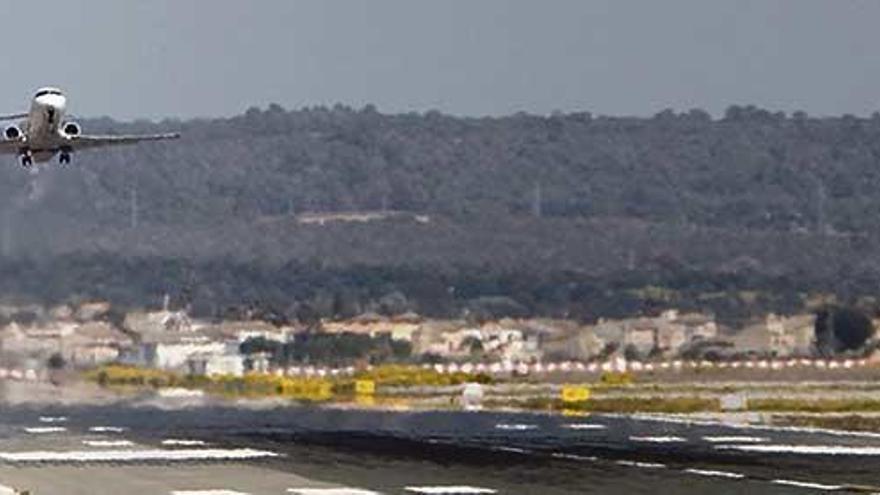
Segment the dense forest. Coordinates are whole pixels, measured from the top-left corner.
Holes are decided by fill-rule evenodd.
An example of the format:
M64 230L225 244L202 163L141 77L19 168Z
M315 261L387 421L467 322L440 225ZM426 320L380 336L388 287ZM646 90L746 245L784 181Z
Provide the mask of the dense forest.
M499 118L461 118L433 112L385 116L374 108L322 107L290 111L273 105L227 119L121 123L104 118L81 121L86 132L108 133L182 131L181 141L81 153L70 166L51 165L31 175L10 156L0 171L0 295L8 299L50 302L103 296L124 305L153 305L167 292L203 315L258 308L282 319L356 314L365 311L482 316L505 314L563 316L584 319L654 311L670 306L711 311L731 321L766 311L793 312L830 297L873 309L880 269L880 115L815 118L800 112L790 115L749 107L730 107L721 119L696 109L682 114L667 109L651 118L604 117L583 112L545 116L522 114ZM365 221L303 222L311 214L357 211L388 212L389 216Z

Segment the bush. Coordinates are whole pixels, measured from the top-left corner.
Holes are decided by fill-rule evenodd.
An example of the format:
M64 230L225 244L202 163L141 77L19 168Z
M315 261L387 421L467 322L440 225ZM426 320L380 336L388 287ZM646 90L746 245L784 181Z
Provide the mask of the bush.
M111 365L94 370L87 374L88 378L103 386L147 386L155 389L178 386L201 389L222 395L259 397L264 396L282 396L302 400L320 401L331 399L333 390L333 381L319 378L294 378L263 374L248 374L242 377L228 376L181 376L171 372L159 370L126 366Z
M181 380L173 373L160 370L117 365L111 365L99 368L87 374L88 378L104 386L140 386L149 385L155 388L158 388L178 385Z
M880 412L880 401L868 399L818 399L814 400L792 399L771 399L753 399L748 401L748 409L755 411L784 411L818 413L863 412Z
M471 382L486 383L492 383L492 378L486 374L466 373L462 372L442 374L432 369L424 369L416 366L396 365L385 365L376 367L369 371L358 373L356 378L376 381L377 385L396 386L441 386L458 385Z
M626 386L634 383L634 375L629 372L603 372L600 378L600 383L609 386Z
M127 366L112 365L99 368L87 374L88 378L103 386L129 386L157 388L178 386L201 389L221 395L253 397L280 396L299 400L322 401L331 399L335 395L354 395L354 380L371 380L380 386L443 386L458 385L471 382L491 383L491 377L485 374L463 373L441 374L431 369L400 365L380 366L358 374L353 378L284 377L268 374L250 373L241 377L231 376L183 376L167 371Z
M688 413L718 411L719 405L717 400L692 397L662 398L657 397L647 398L592 398L584 402L572 403L566 403L559 399L536 398L525 400L520 404L529 409L564 411L571 412L631 413ZM509 405L498 403L495 406Z

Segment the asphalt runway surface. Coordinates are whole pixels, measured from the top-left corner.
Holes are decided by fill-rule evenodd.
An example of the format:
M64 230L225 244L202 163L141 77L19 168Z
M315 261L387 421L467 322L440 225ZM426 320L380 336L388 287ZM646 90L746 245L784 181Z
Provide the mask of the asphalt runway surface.
M34 494L176 494L180 495L293 494L311 495L432 494L498 494L681 493L880 493L880 434L728 425L661 417L599 415L581 416L476 412L390 412L294 407L244 408L206 405L174 409L151 404L100 406L6 406L0 409L0 485L29 490Z

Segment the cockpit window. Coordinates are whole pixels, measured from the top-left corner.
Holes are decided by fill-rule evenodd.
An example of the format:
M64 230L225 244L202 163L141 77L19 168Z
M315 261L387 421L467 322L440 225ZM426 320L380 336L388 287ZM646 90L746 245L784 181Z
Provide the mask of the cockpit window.
M41 90L36 93L35 98L38 98L45 95L61 95L61 93L59 90L51 89L43 89L45 90Z

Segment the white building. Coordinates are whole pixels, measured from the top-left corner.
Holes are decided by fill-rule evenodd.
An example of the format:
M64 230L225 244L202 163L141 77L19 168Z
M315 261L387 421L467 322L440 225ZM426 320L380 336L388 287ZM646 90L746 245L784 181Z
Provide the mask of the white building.
M245 373L243 357L236 352L231 354L229 351L221 353L197 353L190 356L187 362L190 374L209 376L223 375L236 376L241 376Z
M789 356L802 356L811 354L815 337L815 315L808 314L789 316L778 316L774 314L770 314L762 321L745 328L733 337L733 341L738 352L749 353L782 357Z
M224 353L227 348L227 343L220 341L213 341L204 337L171 336L148 342L142 342L136 354L129 359L134 364L168 370L176 370L185 368L189 357L195 354L213 354Z
M133 343L130 337L106 322L92 321L79 325L73 333L62 338L62 354L69 363L75 366L91 366L109 363L117 360L123 350L131 347Z

